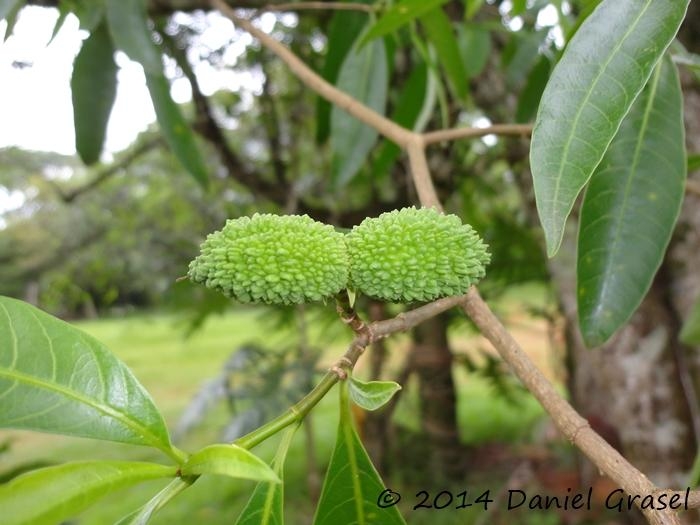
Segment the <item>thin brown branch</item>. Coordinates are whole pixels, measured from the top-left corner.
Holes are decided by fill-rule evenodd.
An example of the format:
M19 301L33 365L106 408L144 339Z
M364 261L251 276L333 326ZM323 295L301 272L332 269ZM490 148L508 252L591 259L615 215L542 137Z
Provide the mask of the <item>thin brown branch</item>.
M99 172L93 179L81 186L69 191L63 191L58 184L52 183L62 201L68 204L72 202L81 195L94 189L127 167L133 162L143 155L159 146L163 145L163 138L159 135L144 140L128 152L120 159Z
M260 11L279 11L320 10L334 10L357 11L371 13L377 11L373 5L351 2L327 2L317 1L315 2L305 2L270 4L263 7Z
M463 127L427 132L423 134L423 140L426 145L446 141L450 141L468 138L475 138L493 134L503 136L521 136L525 137L531 135L533 126L529 124L496 124L491 126L481 128L473 127Z
M359 120L375 129L381 134L404 148L412 141L415 134L383 116L337 88L318 75L301 60L289 49L266 33L256 27L248 20L237 15L235 11L223 0L211 0L212 7L218 9L238 26L256 38L267 48L277 55L302 82L321 96Z
M429 207L433 207L440 211L444 211L439 199L430 173L425 151L425 146L422 138L419 134L414 134L413 139L407 145L407 150L411 172L415 187L420 201L423 206Z

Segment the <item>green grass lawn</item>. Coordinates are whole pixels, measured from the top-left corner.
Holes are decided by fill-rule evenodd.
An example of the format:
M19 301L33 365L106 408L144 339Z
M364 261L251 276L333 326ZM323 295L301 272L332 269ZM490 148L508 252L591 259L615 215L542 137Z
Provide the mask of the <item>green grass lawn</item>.
M138 314L126 318L79 322L78 326L105 344L126 363L151 394L171 426L203 382L217 374L222 364L232 351L244 343L255 342L274 347L285 343L291 335L271 329L270 324L262 319L258 310L249 309L209 318L203 329L185 339L183 323L173 316L162 314ZM521 439L541 414L541 410L533 400L525 398L520 405L513 405L493 394L490 384L483 378L456 371L459 393L459 417L464 443L478 443L486 440L513 441ZM1 431L0 443L10 440L10 452L0 456L0 473L31 461L58 462L81 459L118 459L168 462L161 453L145 448L28 432ZM253 483L218 477L203 478L158 513L152 524L204 523L215 525L231 524L253 488ZM286 465L286 493L287 523L303 524L312 522L313 508L307 488L306 460L304 431L295 437ZM146 501L163 486L165 482L148 482L106 498L78 518L73 522L88 525L104 525L114 522ZM337 421L337 396L331 392L312 413L317 457L321 466L326 464L333 446ZM227 413L223 407L208 418L181 446L189 451L219 440L219 434ZM402 399L398 415L408 425L418 424L411 417L415 396L411 394ZM274 453L277 439L273 438L254 451L267 459ZM339 356L347 342L347 336L327 349L329 356ZM440 514L436 523L464 523L465 516L458 518Z

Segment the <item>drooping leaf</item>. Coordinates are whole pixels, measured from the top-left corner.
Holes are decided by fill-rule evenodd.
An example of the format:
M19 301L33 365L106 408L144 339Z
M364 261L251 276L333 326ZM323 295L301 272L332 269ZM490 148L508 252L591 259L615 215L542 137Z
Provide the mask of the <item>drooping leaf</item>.
M179 161L185 168L203 187L207 187L209 182L208 171L196 142L194 134L179 108L170 95L170 85L168 81L162 74L156 75L146 74L147 83L159 125L168 145Z
M534 127L530 156L538 213L544 230L549 257L555 255L561 243L565 222L579 193L591 177L635 99L644 86L657 62L674 37L684 16L689 0L604 0L581 26L567 47L559 63L555 68L544 92Z
M684 322L680 335L680 340L684 343L690 345L700 345L700 296L694 304L688 317Z
M681 90L676 70L670 60L664 59L657 67L647 86L637 99L593 176L585 195L581 213L578 247L577 278L579 322L586 345L593 346L601 344L629 319L644 297L662 260L679 213L684 193L686 168Z
M183 475L219 474L235 478L249 479L259 481L268 481L280 483L280 480L274 472L264 461L245 449L236 445L217 444L208 446L192 454L181 469Z
M0 408L0 427L34 430L151 446L174 456L163 418L145 389L139 384L127 367L95 339L70 325L51 316L26 303L6 297L0 297Z
M352 376L350 380L349 389L350 399L356 404L365 410L373 411L380 408L390 401L393 396L401 389L401 385L393 381L372 381L368 382L362 381Z
M76 149L84 163L89 165L98 161L103 147L108 121L116 95L117 66L114 60L114 50L106 24L102 22L85 41L75 60L71 82L76 144Z
M392 32L434 9L441 6L447 2L447 0L400 0L387 9L385 13L371 26L360 42L360 46L362 46L371 40L388 34Z
M418 131L415 125L421 126L421 116L425 113L431 113L435 102L435 95L434 90L429 89L430 73L425 62L420 62L412 68L411 73L405 83L397 101L391 116L391 120L404 127ZM388 172L395 161L401 155L401 149L393 142L385 139L378 149L373 164L373 173L375 177L382 177Z
M24 4L24 0L0 0L0 20L5 20L7 24L4 37L5 42L12 34L15 26L18 19L19 13Z
M31 471L15 478L8 483L0 486L0 508L2 512L2 524L7 525L53 525L77 514L105 495L120 489L143 481L176 476L176 467L169 467L153 463L118 461L84 461L64 464Z
M283 483L267 482L260 482L256 487L251 497L234 525L280 525L284 524L283 509ZM285 459L294 434L299 425L294 425L285 431L272 464L274 471L279 478L283 480Z
M453 27L449 19L440 6L439 7L426 13L421 17L420 21L426 31L427 38L432 44L437 52L437 56L454 91L458 98L462 98L466 96L468 88L467 75Z
M379 113L384 115L388 88L388 64L383 41L380 38L361 48L355 45L345 58L338 76L337 87ZM332 164L332 179L336 185L342 186L348 183L357 173L366 160L368 154L377 140L377 131L358 120L337 106L333 106L331 113L331 131L330 142L333 153Z
M486 65L491 52L491 37L488 30L474 25L459 25L457 28L457 35L458 43L464 66L469 79L477 76L482 72Z
M541 56L539 60L532 69L528 76L524 87L519 97L516 112L516 121L522 123L529 121L535 115L543 92L549 77L551 67L550 60L545 56Z
M182 491L192 485L178 476L170 482L167 486L158 493L141 508L118 521L115 525L146 525L157 511L164 506Z
M349 11L338 11L333 16L329 24L328 35L328 42L324 64L320 72L321 76L331 84L335 84L342 64L357 38L367 23L367 15L361 12ZM319 96L317 100L316 111L316 141L320 144L326 142L330 133L331 103Z
M106 3L109 28L116 46L123 51L133 60L141 64L147 75L163 76L163 66L161 54L154 42L152 36L152 32L148 25L148 20L145 0L107 0Z
M48 47L54 40L62 28L69 13L68 9L62 8L60 3L59 5L59 15L54 25L54 29L52 30L52 34L47 44Z
M340 389L341 402L340 407L341 414L336 443L326 475L320 499L314 520L314 525L324 525L335 523L366 525L372 524L393 525L406 525L404 520L395 506L383 508L376 502L385 489L382 481L367 454L352 424L352 419L349 412L347 385L343 382Z

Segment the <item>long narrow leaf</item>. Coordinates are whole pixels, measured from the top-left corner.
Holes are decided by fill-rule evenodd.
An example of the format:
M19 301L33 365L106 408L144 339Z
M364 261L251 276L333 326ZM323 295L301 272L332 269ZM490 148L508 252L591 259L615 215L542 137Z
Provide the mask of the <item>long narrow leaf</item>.
M635 99L646 83L655 65L674 37L686 11L689 0L604 0L581 26L567 47L561 60L554 70L543 95L534 127L530 157L538 211L545 235L549 256L555 255L561 243L565 222L579 193L591 177Z
M126 53L131 59L141 64L148 75L163 75L163 66L161 55L152 38L152 32L148 25L146 2L142 0L107 0L107 17L111 33L116 46Z
M102 22L90 35L83 45L75 60L71 82L76 143L76 148L83 162L88 165L98 162L103 146L110 114L116 96L117 66L114 60L114 48L106 24Z
M0 297L0 427L34 430L157 447L175 458L164 421L151 398L125 365L109 352L107 348L92 337L28 304L6 297Z
M218 444L208 446L192 454L181 469L183 475L215 474L244 479L250 479L258 481L269 481L279 483L279 478L265 462L247 450L236 445L228 445Z
M118 461L85 461L65 464L32 471L16 478L7 484L0 486L0 509L3 525L53 525L77 514L108 493L146 480L176 477L176 468L151 463Z
M681 89L676 70L669 59L664 59L657 67L646 88L638 98L593 176L586 192L581 214L577 267L579 322L584 339L589 346L601 344L629 319L644 297L663 258L679 213L684 193L686 166Z
M402 0L393 4L369 29L360 42L360 47L371 40L388 34L416 19L422 15L446 3L448 0Z
M438 58L453 89L458 98L462 98L466 96L468 88L468 77L454 30L449 19L442 9L438 7L421 16L421 23L424 27L428 38L435 48Z

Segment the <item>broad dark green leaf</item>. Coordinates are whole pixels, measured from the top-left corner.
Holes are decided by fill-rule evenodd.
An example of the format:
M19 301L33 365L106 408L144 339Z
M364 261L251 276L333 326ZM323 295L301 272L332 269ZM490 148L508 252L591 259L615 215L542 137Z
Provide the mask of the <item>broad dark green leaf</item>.
M491 38L488 30L474 25L461 25L457 27L457 35L459 48L466 71L469 78L473 78L477 76L482 72L486 65L491 51Z
M19 476L8 483L0 486L0 507L3 525L55 525L77 514L105 495L125 487L147 480L176 477L176 468L151 463L118 461L84 461L64 464L32 471Z
M191 486L193 484L178 477L173 480L142 507L136 511L119 520L115 525L146 525L157 511L165 505L180 493Z
M591 177L635 99L646 83L655 65L674 37L684 16L689 0L604 0L581 26L567 47L561 60L555 68L544 92L534 127L530 156L538 213L544 230L549 257L555 255L561 243L565 222L579 193Z
M467 75L453 27L449 19L442 9L439 7L426 13L419 19L425 29L427 38L432 44L437 52L437 56L454 91L458 98L462 98L466 96L468 90Z
M352 376L350 380L349 389L350 399L356 404L365 410L373 411L380 408L390 401L393 396L401 389L401 385L393 381L372 381L368 382L362 381Z
M420 62L414 67L405 83L391 116L391 120L404 127L416 130L414 126L428 119L421 119L422 115L432 112L432 108L435 102L434 89L429 91L429 71L425 62ZM387 174L395 161L401 155L401 148L391 141L385 139L378 149L372 168L374 177L381 178Z
M322 77L330 83L335 84L342 64L357 38L367 23L367 17L366 13L338 11L333 16L329 25L328 34L328 43L323 67L320 73ZM316 113L316 141L320 144L326 141L330 133L330 123L331 103L319 96L317 100Z
M337 87L379 113L384 114L386 104L388 87L388 66L383 40L378 39L363 47L354 46L343 62L338 76ZM331 130L330 143L333 154L332 161L332 178L334 183L339 186L345 185L354 177L365 162L368 154L377 140L377 131L361 122L335 105L331 112Z
M106 9L105 0L72 0L67 2L63 0L59 4L59 11L61 15L71 13L78 17L80 24L80 28L91 33L104 18Z
M157 447L175 458L163 418L145 389L139 384L127 367L95 339L68 324L49 315L26 303L6 297L0 297L0 417L0 427L34 430Z
M107 17L113 40L117 47L123 51L133 60L141 64L147 75L162 75L164 70L160 52L154 42L147 17L146 4L144 0L107 0Z
M395 506L382 508L376 504L385 488L382 481L362 445L352 424L352 419L349 412L347 386L344 381L341 385L340 422L335 446L326 475L320 499L314 520L314 525L326 525L335 523L365 525L373 524L390 525L406 525L404 520Z
M106 23L101 23L84 42L74 62L71 84L76 143L76 148L83 162L88 165L98 162L103 147L108 121L116 95L117 66L114 60L114 50Z
M400 0L392 5L369 29L360 42L361 46L373 39L390 33L394 31L413 20L446 3L448 0Z
M593 176L586 192L581 212L578 248L577 277L579 324L586 344L591 347L602 344L623 324L627 321L643 299L663 258L679 213L684 193L686 168L681 90L676 70L670 60L664 59L655 70L647 86L637 99Z
M284 524L283 505L283 495L284 483L260 482L256 487L251 497L234 525L280 525ZM294 433L299 426L295 425L285 431L272 464L274 471L279 478L283 480L284 472L284 464Z
M236 445L217 444L208 446L192 454L181 468L182 474L187 475L218 474L236 478L249 479L259 481L268 481L280 483L280 480L271 468L262 460L247 450Z
M519 97L516 112L516 121L522 123L527 122L535 115L543 92L549 77L551 67L550 60L545 56L541 56L539 60L532 69L528 76L524 87Z
M207 187L209 182L208 171L196 142L194 134L179 108L170 95L170 85L168 81L162 74L156 75L146 74L147 83L159 125L168 145L183 166L203 187Z
M684 322L680 335L680 340L684 343L690 345L700 345L700 296L694 304L688 317Z

